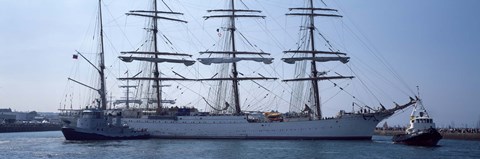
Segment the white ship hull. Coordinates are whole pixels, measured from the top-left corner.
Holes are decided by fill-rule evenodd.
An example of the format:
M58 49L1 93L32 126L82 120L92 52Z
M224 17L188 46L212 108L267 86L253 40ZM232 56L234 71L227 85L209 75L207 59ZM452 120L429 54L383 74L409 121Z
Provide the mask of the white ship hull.
M346 114L342 116L329 119L317 120L301 120L293 121L293 119L286 119L282 122L248 122L247 116L179 116L168 119L127 118L122 120L131 127L138 129L147 129L154 138L182 138L205 139L333 139L356 140L368 140L372 137L374 130L378 123L393 113L379 112L378 113L360 114Z

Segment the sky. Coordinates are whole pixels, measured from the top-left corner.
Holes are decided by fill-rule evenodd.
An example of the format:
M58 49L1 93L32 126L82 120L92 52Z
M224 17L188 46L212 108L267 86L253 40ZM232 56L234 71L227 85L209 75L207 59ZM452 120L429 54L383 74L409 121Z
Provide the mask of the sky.
M344 17L338 28L330 31L338 31L343 35L352 32L363 40L358 44L351 44L350 40L357 40L355 36L345 36L338 44L352 53L352 63L356 65L354 57L360 57L366 50L360 46L365 43L382 55L401 77L408 89L416 91L414 86L420 86L421 96L427 109L436 121L438 126L475 127L480 120L480 105L478 101L480 97L480 62L480 35L479 0L426 0L422 1L406 0L385 1L379 0L354 0L326 1L329 5L337 8ZM41 1L29 0L18 0L14 1L0 0L0 77L0 108L11 108L17 111L57 111L70 87L66 78L90 73L81 68L89 66L71 58L75 51L90 47L96 14L97 0L45 0ZM142 28L145 23L140 19L126 17L124 13L132 9L145 9L145 1L114 0L104 0L105 31L107 35L106 54L110 69L109 76L111 80L122 75L129 65L121 64L116 58L118 52L135 49L141 44L140 39L144 37ZM266 10L267 20L263 21L271 34L263 36L253 37L264 50L280 53L282 49L289 49L298 29L298 24L287 24L296 21L284 16L288 9L299 5L298 1L284 0L253 0L247 3L253 9ZM224 3L218 0L207 1L203 0L174 0L171 7L186 13L182 18L190 20L186 27L166 27L172 30L164 30L165 34L176 33L177 29L186 29L192 34L200 34L189 38L195 42L186 42L173 35L172 41L178 40L181 46L182 50L195 53L212 47L216 37L215 27L200 18L207 14L204 10L222 7ZM386 120L391 125L406 125L410 108ZM405 102L409 98L400 93L387 98L398 98L397 103ZM115 97L121 96L121 90L116 89L117 81L108 87L115 91ZM364 61L374 67L385 67L369 61ZM328 111L339 111L334 106L324 108ZM263 39L271 37L276 38L275 42ZM385 92L397 91L387 87ZM239 25L249 26L249 23L240 23Z

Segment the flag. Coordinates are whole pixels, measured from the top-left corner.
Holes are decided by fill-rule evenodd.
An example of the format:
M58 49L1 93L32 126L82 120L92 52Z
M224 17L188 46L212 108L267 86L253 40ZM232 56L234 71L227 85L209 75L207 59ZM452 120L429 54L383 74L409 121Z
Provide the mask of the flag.
M78 59L78 55L77 54L73 54L73 59Z
M217 35L220 37L223 35L220 33L220 29L215 30L217 31Z

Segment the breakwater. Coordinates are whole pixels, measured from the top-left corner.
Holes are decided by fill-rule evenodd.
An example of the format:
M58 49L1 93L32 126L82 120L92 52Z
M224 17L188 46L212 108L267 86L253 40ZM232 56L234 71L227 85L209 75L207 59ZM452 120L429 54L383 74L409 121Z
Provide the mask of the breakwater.
M0 133L13 132L24 132L43 131L57 131L61 130L61 124L43 123L16 123L12 124L0 124Z

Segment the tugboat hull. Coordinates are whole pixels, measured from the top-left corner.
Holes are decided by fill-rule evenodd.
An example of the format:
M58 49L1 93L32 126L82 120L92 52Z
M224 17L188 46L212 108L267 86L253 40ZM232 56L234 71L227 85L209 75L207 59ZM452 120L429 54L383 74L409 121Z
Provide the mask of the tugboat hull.
M392 139L393 142L402 144L418 146L436 146L439 140L443 138L439 132L435 129L431 128L421 133L413 134L405 134L395 135Z
M67 141L68 140L120 140L139 139L146 139L150 138L150 134L127 135L106 135L98 133L92 132L85 132L79 131L73 128L63 127L61 130Z

